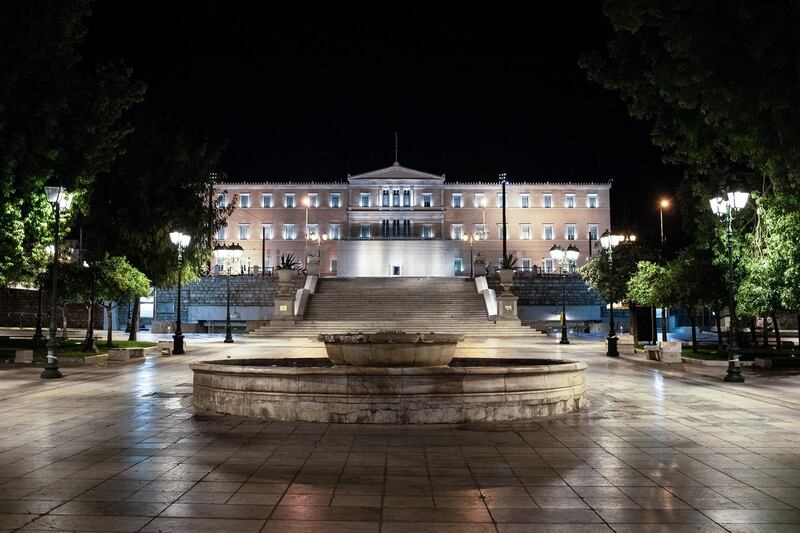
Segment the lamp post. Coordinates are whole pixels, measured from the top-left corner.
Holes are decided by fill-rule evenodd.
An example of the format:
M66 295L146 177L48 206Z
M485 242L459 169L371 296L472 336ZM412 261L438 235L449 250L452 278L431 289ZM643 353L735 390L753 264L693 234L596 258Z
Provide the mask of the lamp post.
M470 247L470 277L474 279L474 262L473 247L475 242L481 240L482 236L480 232L476 232L472 234L466 234L462 235L462 240L468 243Z
M232 274L232 270L231 265L234 259L239 259L243 253L243 249L240 245L236 244L225 245L217 244L214 249L214 254L219 264L223 262L223 266L227 265L226 296L226 335L224 341L226 343L233 343L230 309L230 278Z
M189 245L191 237L175 230L169 234L171 242L177 246L178 254L178 275L177 298L176 327L173 337L174 341L173 346L173 354L177 355L181 355L185 353L184 348L184 339L181 328L181 291L183 254L183 250Z
M506 192L507 176L504 172L499 174L499 180L501 185L502 203L502 253L504 262L507 255L506 214Z
M560 344L569 344L568 333L566 318L566 283L568 268L570 262L576 263L580 253L577 247L571 244L567 248L565 252L558 244L554 244L549 251L550 256L561 265L562 283L562 309L560 318L562 331L561 335Z
M662 198L659 203L660 219L660 227L661 243L663 247L665 240L664 232L663 211L666 207L667 209L670 205L670 201L666 198Z
M617 347L617 339L613 314L613 303L614 298L613 293L614 279L613 272L613 248L623 241L625 237L618 235L613 235L607 230L600 236L600 242L602 247L607 253L609 265L609 288L610 310L610 317L609 330L607 338L608 347L607 352L607 356L612 357L618 357L619 353Z
M60 215L68 209L73 197L63 187L46 186L45 193L48 201L53 208L55 217L54 230L51 299L51 312L47 345L47 359L40 377L46 379L53 379L63 377L59 369L57 352L58 348L56 318L57 284L59 260L60 228Z
M728 354L728 369L723 381L740 383L745 381L741 373L737 343L738 329L736 310L736 304L734 292L734 270L732 221L734 214L745 207L749 199L749 192L727 192L727 198L717 197L710 200L711 209L714 214L725 220L726 224L727 249L728 257L728 299L730 320Z
M93 266L88 263L89 262L83 261L83 267L90 269L91 279L90 301L89 316L89 320L85 342L83 350L85 352L97 352L98 350L94 338L93 322L94 320L95 293L96 283L96 272Z
M307 245L309 238L308 228L309 216L309 212L310 200L307 195L303 200L303 204L305 208L305 222L304 231L306 238L304 241L304 250L303 263L306 264L308 252L307 251Z

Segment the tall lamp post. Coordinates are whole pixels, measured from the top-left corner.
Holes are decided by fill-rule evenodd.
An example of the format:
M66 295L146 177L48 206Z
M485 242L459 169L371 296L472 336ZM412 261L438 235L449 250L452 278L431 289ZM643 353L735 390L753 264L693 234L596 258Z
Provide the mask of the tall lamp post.
M664 209L670 207L670 202L667 198L662 198L659 203L660 219L660 229L661 243L663 247L665 241L664 228L663 213Z
M183 254L183 250L189 245L191 237L175 230L169 234L171 242L177 246L178 254L178 275L177 298L176 327L173 337L174 341L173 346L173 354L177 355L181 355L185 353L184 348L184 339L181 328L181 291Z
M569 344L567 323L566 320L566 281L568 273L568 267L570 263L576 263L580 254L578 248L571 244L567 248L565 252L558 244L552 246L549 252L550 256L561 265L562 283L562 309L560 318L562 331L561 334L560 344Z
M507 255L507 242L506 219L506 194L507 176L505 172L499 174L499 180L501 185L502 211L502 253L504 262Z
M612 357L618 357L619 353L617 347L617 338L615 330L615 326L613 314L613 306L614 302L613 289L614 279L613 272L613 248L617 246L625 237L611 234L607 229L600 237L601 247L606 250L609 264L609 285L610 315L609 330L607 338L607 356Z
M474 243L481 240L482 236L480 232L476 232L471 234L462 234L462 240L468 243L470 247L470 277L474 279L474 258L473 249Z
M97 352L98 350L94 338L94 331L93 327L94 317L95 297L96 279L96 272L94 266L85 261L84 261L82 265L90 270L91 278L90 304L89 313L89 320L85 342L83 350L85 352Z
M68 210L73 197L61 186L46 186L45 193L48 201L53 208L55 216L53 254L50 321L47 345L47 359L40 377L46 379L53 379L63 377L59 369L57 352L58 348L56 318L57 284L59 260L60 228L60 214Z
M232 270L231 265L234 259L240 259L243 253L243 249L240 245L236 244L225 245L217 244L214 249L214 254L217 261L227 267L227 279L226 283L227 287L226 296L226 335L224 341L226 343L233 343L230 308L230 278L232 274Z
M728 300L730 320L728 354L728 368L724 381L737 383L744 382L744 378L741 373L737 343L738 329L734 288L734 267L732 222L734 214L745 207L749 199L749 192L727 192L727 198L717 197L710 200L712 212L726 222L726 227L728 262Z

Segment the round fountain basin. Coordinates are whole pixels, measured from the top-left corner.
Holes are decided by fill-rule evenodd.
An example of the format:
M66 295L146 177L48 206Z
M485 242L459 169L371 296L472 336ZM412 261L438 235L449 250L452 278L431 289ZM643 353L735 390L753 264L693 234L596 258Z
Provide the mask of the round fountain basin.
M227 414L296 421L348 423L416 424L519 420L565 414L586 406L584 370L586 363L560 360L456 358L447 366L397 368L393 367L334 366L328 359L250 359L213 361L191 364L194 375L194 406Z
M334 364L339 366L390 367L438 366L447 365L453 359L457 343L463 338L459 335L407 333L401 332L383 332L374 334L320 335L319 339L325 343L327 355Z

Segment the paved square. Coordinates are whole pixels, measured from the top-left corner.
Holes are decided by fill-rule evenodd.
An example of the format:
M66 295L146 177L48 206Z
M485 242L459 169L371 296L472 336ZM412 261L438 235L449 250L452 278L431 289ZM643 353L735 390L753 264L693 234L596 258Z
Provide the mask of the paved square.
M64 380L41 381L38 368L0 367L0 531L106 531L401 532L516 533L527 532L752 531L787 532L800 530L800 375L747 373L748 382L739 386L721 382L724 368L665 369L655 365L605 358L601 344L577 340L568 346L556 345L552 339L488 339L460 344L458 356L553 357L586 360L590 407L584 412L544 421L478 425L395 426L315 424L248 419L196 411L191 405L191 362L223 357L323 355L324 348L302 339L247 339L225 346L218 337L207 339L189 337L189 356L149 357L146 362L100 368L64 367Z

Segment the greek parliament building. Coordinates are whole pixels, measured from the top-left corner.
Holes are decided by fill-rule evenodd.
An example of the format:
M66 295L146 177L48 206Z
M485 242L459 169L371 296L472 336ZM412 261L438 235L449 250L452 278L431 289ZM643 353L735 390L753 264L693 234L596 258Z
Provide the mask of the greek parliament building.
M444 176L413 170L395 162L392 166L348 177L345 183L307 183L277 182L247 183L227 182L219 184L217 200L221 205L237 202L227 224L216 236L217 241L239 243L244 249L241 265L243 271L270 270L279 264L281 254L293 253L300 262L310 253L320 253L320 276L361 277L405 276L445 276L470 275L470 254L485 256L486 264L495 268L502 255L502 194L499 182L448 182ZM548 252L553 244L574 244L581 252L580 265L588 258L590 241L610 227L610 183L580 183L522 182L510 180L506 187L507 251L519 258L517 267L528 270L558 271L559 266L550 259ZM481 237L471 248L464 235ZM326 234L327 240L310 240Z

